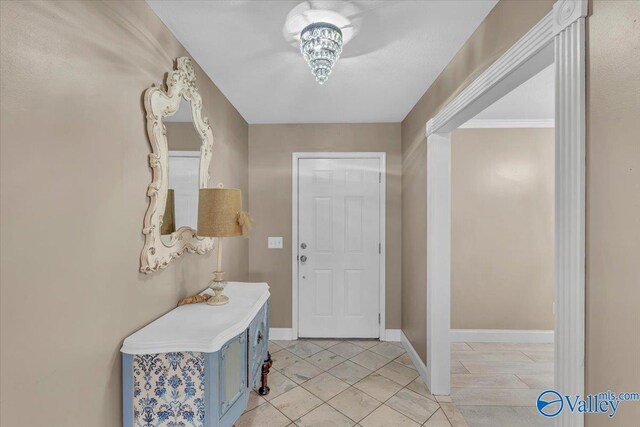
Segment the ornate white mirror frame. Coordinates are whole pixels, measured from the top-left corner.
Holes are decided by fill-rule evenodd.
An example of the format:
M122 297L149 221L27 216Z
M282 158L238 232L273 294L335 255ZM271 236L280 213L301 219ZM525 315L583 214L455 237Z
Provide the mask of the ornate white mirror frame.
M152 151L149 155L149 163L152 170L152 181L148 188L149 205L144 218L144 246L141 253L141 272L148 274L164 268L174 259L182 255L185 251L202 254L213 249L215 239L198 237L195 230L186 226L181 227L171 234L168 243L161 240L161 227L167 199L168 185L168 150L167 131L163 119L176 113L183 98L190 103L194 126L202 140L199 173L200 188L206 188L209 180L209 168L212 156L213 134L207 118L202 118L202 99L197 89L195 73L190 58L182 57L177 59L175 70L169 72L166 81L166 89L154 85L145 91L144 102L147 115L147 131Z

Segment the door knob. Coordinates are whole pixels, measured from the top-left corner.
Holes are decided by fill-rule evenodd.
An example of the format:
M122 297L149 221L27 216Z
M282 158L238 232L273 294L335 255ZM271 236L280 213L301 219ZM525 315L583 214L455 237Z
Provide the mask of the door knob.
M307 261L307 257L306 255L302 255L300 258L301 263L302 262L306 262Z

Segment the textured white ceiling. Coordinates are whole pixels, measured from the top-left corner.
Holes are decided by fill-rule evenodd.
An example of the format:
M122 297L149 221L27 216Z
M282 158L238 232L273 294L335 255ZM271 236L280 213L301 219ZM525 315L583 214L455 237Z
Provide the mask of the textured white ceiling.
M494 6L498 0L441 1L348 1L349 7L360 11L353 17L359 21L359 32L346 46L327 83L322 86L317 83L295 45L284 39L283 28L287 15L300 1L186 1L146 0L149 4L231 102L249 123L397 122L402 120ZM325 7L337 2L311 1L311 5Z
M488 107L476 116L474 120L478 119L487 120L504 120L553 119L555 115L555 66L551 65Z

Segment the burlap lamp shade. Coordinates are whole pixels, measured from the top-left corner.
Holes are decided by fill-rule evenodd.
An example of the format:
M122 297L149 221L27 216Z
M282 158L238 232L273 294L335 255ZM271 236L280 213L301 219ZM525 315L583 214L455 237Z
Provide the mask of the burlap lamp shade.
M174 190L168 188L165 209L162 221L161 230L161 235L167 235L172 234L175 230L175 213Z
M242 201L241 190L229 188L204 188L199 190L198 222L197 229L197 235L205 237L231 237L243 235L239 219L242 212Z
M222 268L222 238L247 235L251 227L251 220L248 214L242 211L242 195L239 189L218 187L220 188L205 188L199 190L198 220L197 235L203 237L218 237L217 260L217 268L209 285L215 294L206 302L211 305L222 305L229 302L229 298L221 293L226 285Z

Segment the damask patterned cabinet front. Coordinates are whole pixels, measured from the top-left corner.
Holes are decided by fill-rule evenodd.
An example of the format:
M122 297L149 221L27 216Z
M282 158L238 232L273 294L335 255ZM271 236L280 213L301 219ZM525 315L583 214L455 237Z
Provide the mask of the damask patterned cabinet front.
M258 389L262 395L268 393L266 378L270 364L268 349L268 285L263 283L236 283L228 284L224 293L230 297L230 303L224 306L209 306L204 303L179 307L125 339L122 349L123 357L123 427L231 427L245 410L251 389Z

